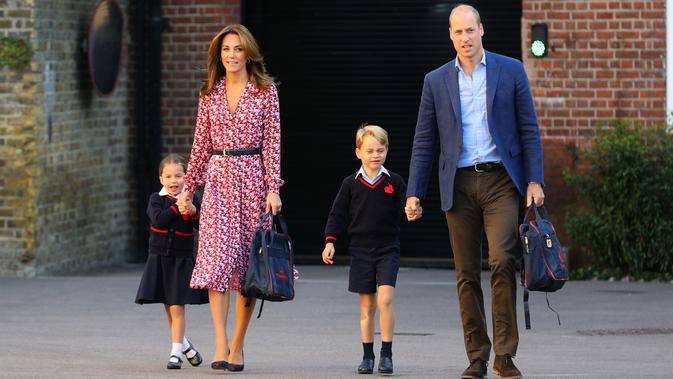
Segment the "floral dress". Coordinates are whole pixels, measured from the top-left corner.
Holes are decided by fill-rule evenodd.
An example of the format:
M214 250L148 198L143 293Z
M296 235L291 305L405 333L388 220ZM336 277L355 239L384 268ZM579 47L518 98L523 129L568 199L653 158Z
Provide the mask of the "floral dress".
M277 88L272 84L264 91L249 81L242 92L236 109L232 114L227 100L225 81L223 77L216 84L210 94L200 97L195 132L188 170L185 176L185 190L193 193L197 186L205 186L203 197L199 227L199 243L197 257L190 284L191 288L210 289L222 292L229 290L238 290L243 281L248 264L248 256L253 234L265 209L267 192L278 193L283 181L280 177L280 121ZM262 147L262 154L237 156L213 155L212 150L257 148Z

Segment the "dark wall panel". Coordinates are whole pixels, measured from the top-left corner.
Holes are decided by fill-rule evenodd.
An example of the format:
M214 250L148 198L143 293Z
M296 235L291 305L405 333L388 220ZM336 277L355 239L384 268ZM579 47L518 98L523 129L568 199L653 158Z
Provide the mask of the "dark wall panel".
M279 87L283 138L282 169L286 184L282 190L284 213L288 219L298 255L318 255L322 249L324 223L342 178L358 169L359 163L354 154L354 133L362 122L376 123L387 129L390 135L390 151L385 166L406 178L423 78L426 73L455 57L448 33L448 15L455 1L368 1L354 0L276 1L251 0L243 2L243 21L258 39L267 61L268 70L282 83ZM425 216L420 222L404 224L402 240L402 257L451 258L445 219L440 209L436 172L430 183L428 198L424 202ZM469 2L480 10L485 27L484 45L489 50L518 58L521 54L520 24L521 1L490 0Z

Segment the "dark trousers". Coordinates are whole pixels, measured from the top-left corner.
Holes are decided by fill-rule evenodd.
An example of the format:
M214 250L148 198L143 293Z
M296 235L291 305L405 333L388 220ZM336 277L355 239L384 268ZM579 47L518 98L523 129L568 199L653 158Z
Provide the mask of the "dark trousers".
M519 341L516 313L516 284L515 279L516 259L519 255L517 229L521 197L505 169L501 168L491 172L479 172L458 170L456 175L453 206L446 215L456 268L457 285L466 351L470 362L479 359L488 361L492 344L487 332L487 325L480 279L482 232L486 232L489 254L488 261L491 273L492 319L494 329L493 340L495 355L515 355Z

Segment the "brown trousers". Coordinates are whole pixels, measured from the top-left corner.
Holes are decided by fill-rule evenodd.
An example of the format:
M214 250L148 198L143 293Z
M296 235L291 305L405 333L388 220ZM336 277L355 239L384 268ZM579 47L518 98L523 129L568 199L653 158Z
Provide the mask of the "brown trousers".
M491 272L492 320L494 329L493 340L495 355L509 354L515 356L519 340L516 313L516 284L515 277L518 240L518 220L521 198L519 193L505 169L501 168L491 172L479 172L458 170L455 181L453 206L446 214L451 244L454 254L457 282L457 286L466 351L470 362L478 358L488 362L492 344L487 332L487 327L481 283L481 256L482 232L486 232L489 253L488 260Z

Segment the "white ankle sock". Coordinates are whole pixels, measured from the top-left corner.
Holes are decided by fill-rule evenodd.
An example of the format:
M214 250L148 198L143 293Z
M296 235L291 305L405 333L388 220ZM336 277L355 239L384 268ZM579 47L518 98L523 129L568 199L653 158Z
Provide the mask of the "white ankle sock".
M182 354L182 343L179 343L173 342L172 345L171 355L173 356L180 357ZM176 362L178 361L174 359L176 358L171 358L172 361Z
M183 337L182 350L183 351L190 349L191 345L187 339L185 338L187 337ZM196 355L196 352L193 348L187 352L189 353L185 354L187 358L191 358L195 356Z

